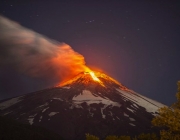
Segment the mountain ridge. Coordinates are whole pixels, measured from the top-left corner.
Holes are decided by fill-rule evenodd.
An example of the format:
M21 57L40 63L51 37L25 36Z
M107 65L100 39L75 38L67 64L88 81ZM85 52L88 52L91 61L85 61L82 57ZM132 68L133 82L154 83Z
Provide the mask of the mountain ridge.
M69 140L78 139L85 139L85 133L93 134L99 136L100 138L104 138L108 135L131 135L133 136L143 132L157 132L158 130L152 127L151 122L152 118L157 114L157 109L165 105L141 95L129 89L118 82L112 78L108 76L103 73L96 73L84 72L58 86L35 92L0 102L0 115L7 116L29 124L34 125L42 126L51 130L59 134L65 139Z

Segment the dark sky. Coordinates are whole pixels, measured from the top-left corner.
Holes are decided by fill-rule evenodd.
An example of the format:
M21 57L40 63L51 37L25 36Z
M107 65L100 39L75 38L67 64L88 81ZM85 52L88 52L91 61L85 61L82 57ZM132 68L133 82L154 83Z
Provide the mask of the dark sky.
M177 87L176 83L180 78L180 4L178 1L166 0L161 1L143 0L126 0L118 1L120 0L98 1L77 1L49 0L44 1L37 0L33 2L27 0L24 2L16 0L10 1L3 0L0 5L0 14L8 18L17 22L23 26L57 41L67 43L76 51L85 56L86 64L99 68L129 88L143 95L168 105L172 104L176 100L175 95ZM8 67L0 67L0 99L14 96L46 88L53 85L53 79L46 80L27 76Z

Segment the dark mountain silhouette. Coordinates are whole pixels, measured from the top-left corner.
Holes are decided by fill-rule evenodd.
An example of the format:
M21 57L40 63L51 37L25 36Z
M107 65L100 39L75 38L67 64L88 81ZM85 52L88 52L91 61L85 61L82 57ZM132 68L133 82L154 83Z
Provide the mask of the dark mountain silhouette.
M157 130L151 126L151 122L152 118L157 114L157 109L165 105L143 96L127 88L110 77L102 73L84 72L86 73L81 73L74 78L64 83L60 86L55 87L39 91L9 99L0 102L0 115L9 117L25 123L28 123L32 125L41 126L53 131L57 133L65 139L70 140L81 140L85 139L85 133L89 133L97 136L104 139L108 135L128 135L132 136L136 135L140 133L153 132L157 132Z

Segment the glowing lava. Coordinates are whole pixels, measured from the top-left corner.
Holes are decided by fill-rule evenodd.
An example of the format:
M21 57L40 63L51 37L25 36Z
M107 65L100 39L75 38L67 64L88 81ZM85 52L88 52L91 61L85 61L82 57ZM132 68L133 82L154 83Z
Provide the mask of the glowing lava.
M107 84L107 80L110 83L114 82L119 85L121 85L121 84L117 82L117 81L103 73L101 72L93 71L89 68L87 66L84 70L84 72L82 72L77 75L73 78L67 81L61 83L56 86L68 86L75 82L80 83L85 85L92 84L93 82L93 81L100 84L101 86L106 87L105 84L104 82L103 84L104 79L105 80ZM102 79L103 81L101 81Z
M83 73L85 74L89 74L92 78L94 81L99 82L103 87L104 85L96 75L96 73L90 70Z
M95 81L99 81L97 82L101 81L96 77L95 73L91 71L90 73L89 71L89 73L93 79Z

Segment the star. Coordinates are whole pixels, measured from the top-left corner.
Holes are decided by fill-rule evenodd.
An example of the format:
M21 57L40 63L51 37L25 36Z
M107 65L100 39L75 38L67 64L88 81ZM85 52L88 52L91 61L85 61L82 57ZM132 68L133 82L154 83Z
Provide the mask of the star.
M89 20L91 21L86 21L86 23L91 23L95 21L96 20Z

